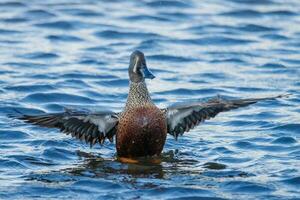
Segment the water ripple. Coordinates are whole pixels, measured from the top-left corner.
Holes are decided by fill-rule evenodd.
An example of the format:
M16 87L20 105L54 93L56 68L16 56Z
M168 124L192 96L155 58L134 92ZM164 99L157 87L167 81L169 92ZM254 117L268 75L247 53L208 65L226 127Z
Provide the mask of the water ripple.
M128 39L133 38L131 39L138 38L147 38L158 37L158 35L156 34L150 33L132 32L125 32L117 31L105 30L107 31L103 31L97 32L96 31L95 36L103 38L115 39L119 39L126 38Z
M249 43L255 42L255 41L247 39L239 39L227 37L221 36L217 36L213 37L207 37L196 39L189 39L183 40L181 41L187 44L202 45L214 45L218 46L227 45L243 45Z
M60 57L57 54L53 53L37 52L33 53L30 53L21 55L20 57L28 59L52 59Z
M157 1L159 0L155 0L146 4L151 7L159 7L157 8L164 7L174 7L183 8L190 7L191 5L187 3L185 3L181 1L172 1L164 0L160 1L162 0Z
M48 19L56 16L56 15L52 13L45 10L39 9L35 9L27 11L24 13L24 17L27 18L32 19L30 20L39 19L37 20L44 19Z
M67 35L50 35L46 37L48 38L47 39L51 40L49 41L58 42L79 42L84 40L80 38L75 36Z
M25 138L29 137L28 134L25 133L20 131L15 131L5 130L1 130L0 133L0 139L3 141L10 140L14 140L25 139Z
M56 29L67 30L71 30L75 28L73 24L74 23L71 23L67 21L55 21L55 22L39 23L35 25L38 27L45 28Z
M87 97L83 97L83 96L69 94L63 93L32 93L21 100L25 102L40 103L59 102L64 103L62 102L77 103L95 103L95 101Z

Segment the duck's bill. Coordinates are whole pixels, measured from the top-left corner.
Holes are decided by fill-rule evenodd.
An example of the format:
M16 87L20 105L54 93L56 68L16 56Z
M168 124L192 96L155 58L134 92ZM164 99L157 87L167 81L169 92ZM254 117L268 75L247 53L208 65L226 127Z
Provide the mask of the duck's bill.
M154 79L155 77L152 73L147 67L143 67L141 70L141 74L142 73L144 78L147 79Z

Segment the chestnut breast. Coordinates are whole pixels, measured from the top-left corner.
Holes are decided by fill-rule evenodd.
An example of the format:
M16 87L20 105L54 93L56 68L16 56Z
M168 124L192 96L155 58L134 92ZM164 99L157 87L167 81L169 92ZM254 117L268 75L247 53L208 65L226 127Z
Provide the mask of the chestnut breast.
M127 110L121 115L117 129L116 141L117 151L118 156L127 157L135 157L148 156L159 155L161 152L165 143L167 132L167 125L165 116L163 112L159 109L153 105L149 105L141 107L133 108Z

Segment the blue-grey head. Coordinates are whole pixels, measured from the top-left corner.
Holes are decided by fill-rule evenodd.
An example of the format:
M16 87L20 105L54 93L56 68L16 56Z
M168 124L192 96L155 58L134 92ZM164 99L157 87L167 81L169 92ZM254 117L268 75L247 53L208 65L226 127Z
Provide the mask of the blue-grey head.
M140 51L136 50L131 54L130 59L129 70L128 68L129 76L131 81L134 82L139 83L137 82L142 82L146 79L151 79L155 78L155 77L147 67L145 58L144 54Z

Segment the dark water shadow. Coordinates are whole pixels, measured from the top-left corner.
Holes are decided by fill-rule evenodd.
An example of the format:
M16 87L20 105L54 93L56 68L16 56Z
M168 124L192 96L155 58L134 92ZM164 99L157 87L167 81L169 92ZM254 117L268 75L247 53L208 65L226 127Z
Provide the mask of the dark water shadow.
M44 172L34 173L23 178L28 181L40 181L45 183L66 182L79 181L83 179L87 179L90 181L100 179L116 182L123 182L135 187L137 180L145 178L153 180L152 184L156 186L161 185L161 181L169 180L179 175L182 176L191 176L191 175L199 177L206 176L207 173L225 173L224 178L226 174L230 173L231 169L227 169L226 165L220 163L212 162L200 163L198 160L186 157L182 154L179 158L179 153L177 150L173 151L164 152L162 155L156 157L142 158L134 160L128 160L124 161L119 158L115 157L108 158L98 154L89 153L81 151L77 151L77 155L79 158L80 162L66 168Z
M118 183L125 183L135 187L136 183L135 181L140 178L149 178L153 180L158 180L156 185L160 185L159 180L165 179L166 167L167 166L173 163L172 170L174 170L175 165L181 162L176 158L176 154L169 152L158 157L142 158L133 161L125 162L114 156L110 158L104 157L102 155L98 154L89 153L81 151L77 151L77 154L79 162L66 168L34 173L23 177L26 181L33 182L40 182L48 184L52 184L75 183L79 181L85 180L89 182L95 180L104 180L110 182L112 181ZM148 187L152 187L148 183Z
M102 178L114 176L117 178L122 175L129 176L134 177L132 178L147 177L156 178L160 179L164 177L164 172L162 162L168 158L163 156L152 158L141 158L137 160L130 160L126 162L122 161L116 157L109 159L101 157L101 155L96 155L84 152L78 151L78 156L84 161L79 165L63 171L72 174L76 176L84 176L87 174L92 177L104 177Z

